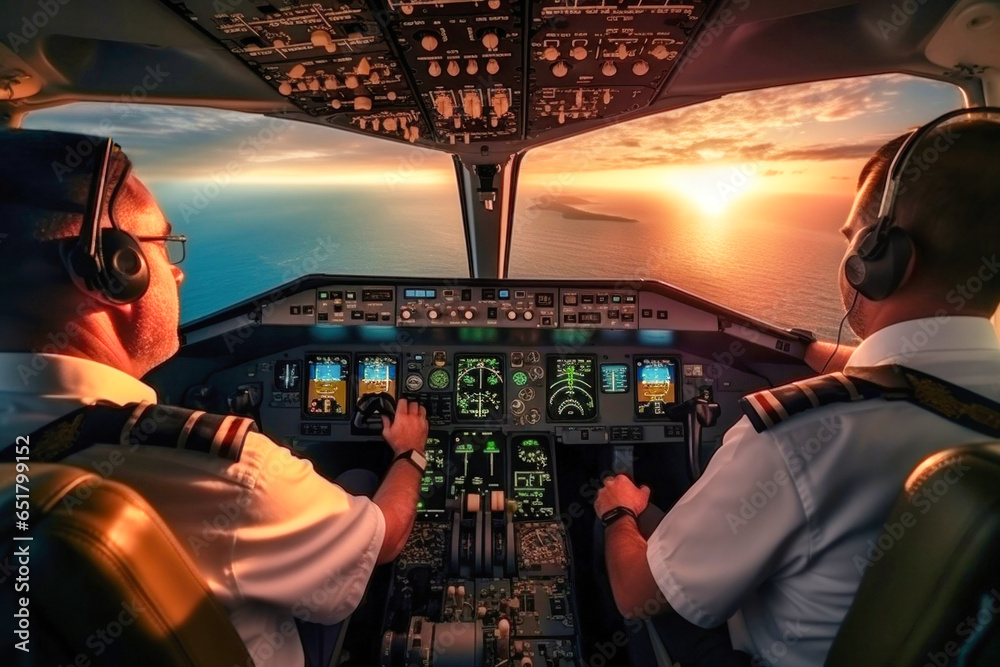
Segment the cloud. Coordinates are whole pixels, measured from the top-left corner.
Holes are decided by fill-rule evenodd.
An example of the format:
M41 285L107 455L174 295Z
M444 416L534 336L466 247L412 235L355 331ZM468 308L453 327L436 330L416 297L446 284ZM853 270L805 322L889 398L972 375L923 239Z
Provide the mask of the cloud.
M854 180L854 179L848 176L830 176L830 179L835 180L842 180L847 181Z
M786 172L782 170L772 169L768 169L761 174L765 177L770 177L780 175Z

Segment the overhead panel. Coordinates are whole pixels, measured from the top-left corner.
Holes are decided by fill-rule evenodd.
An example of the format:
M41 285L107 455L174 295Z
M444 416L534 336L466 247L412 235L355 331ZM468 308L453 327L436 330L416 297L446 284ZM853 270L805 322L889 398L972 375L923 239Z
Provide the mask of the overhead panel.
M338 0L220 3L216 0L163 0L207 33L315 122L354 129L392 139L447 147L535 139L564 126L581 128L647 108L663 90L704 18L710 2L680 2L676 0L624 0L620 2L552 0L529 2L525 0Z

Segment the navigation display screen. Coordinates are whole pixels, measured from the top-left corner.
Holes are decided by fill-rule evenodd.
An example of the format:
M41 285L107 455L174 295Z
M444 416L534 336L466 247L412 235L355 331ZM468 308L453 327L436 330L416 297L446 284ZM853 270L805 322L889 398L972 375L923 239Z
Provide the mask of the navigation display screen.
M428 464L420 484L419 500L417 506L418 515L423 518L428 519L443 517L445 513L445 507L447 443L447 434L432 432L428 437L426 444L425 454Z
M381 355L370 354L357 356L357 395L359 399L367 394L387 393L396 398L397 394L397 359L390 355Z
M456 419L464 421L493 421L501 419L504 411L504 378L503 357L499 355L486 355L478 356L456 355L455 360L455 403Z
M680 365L675 357L647 356L635 358L636 386L636 415L640 418L658 418L665 417L667 408L677 402L677 372Z
M487 493L492 490L505 490L505 460L502 434L485 431L463 431L453 434L450 462L451 482L449 493L449 498L457 498L464 493Z
M306 415L317 417L346 419L348 415L349 391L348 383L350 364L349 358L342 354L316 354L306 356L307 377L308 381L303 410Z
M597 386L596 373L597 365L595 356L584 356L568 357L552 355L547 358L548 382L546 393L547 416L549 421L588 421L597 417L597 404L596 400Z

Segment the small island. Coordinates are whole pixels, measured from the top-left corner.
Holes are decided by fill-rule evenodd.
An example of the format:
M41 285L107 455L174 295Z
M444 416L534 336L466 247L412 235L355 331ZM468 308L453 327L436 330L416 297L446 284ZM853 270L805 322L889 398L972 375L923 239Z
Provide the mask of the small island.
M585 199L574 196L552 197L549 201L544 203L537 199L529 206L528 210L549 211L560 213L565 220L593 221L622 222L635 223L637 219L584 210L576 205L585 205L594 203Z

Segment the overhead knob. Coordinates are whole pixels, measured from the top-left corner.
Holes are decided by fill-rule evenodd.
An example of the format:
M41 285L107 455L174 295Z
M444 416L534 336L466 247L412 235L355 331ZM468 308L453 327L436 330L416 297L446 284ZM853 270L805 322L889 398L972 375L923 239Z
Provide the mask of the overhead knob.
M494 93L491 99L491 103L495 116L503 116L509 110L510 104L506 92L501 91Z
M624 43L620 43L615 53L619 59L624 59L628 57L628 48Z
M354 102L354 106L355 110L366 111L372 109L372 98L362 96L355 98Z
M429 75L433 77L437 77L441 75L442 71L441 64L437 61L431 61L428 67L428 71Z
M411 320L413 317L413 313L411 309L407 308L403 308L400 312L400 318L405 321Z
M451 118L454 112L454 106L450 95L446 94L440 94L435 99L435 106L439 114L446 119Z
M646 61L642 60L638 60L633 64L632 69L633 74L638 76L642 76L646 74L650 71L650 65Z
M352 74L345 77L345 86L352 89L359 87L360 83L358 77Z
M586 48L581 46L577 46L571 49L570 54L575 60L585 60L588 54Z
M531 321L534 317L534 313L530 310L526 310L523 314L523 318L527 321Z
M306 68L302 63L297 63L290 68L287 75L291 78L296 79L303 77L306 72Z
M372 71L367 83L371 85L378 85L380 82L380 76L378 71Z
M666 46L662 44L658 44L650 51L651 55L659 60L662 60L667 58L670 52Z
M432 308L427 310L427 315L428 319L433 320L437 320L440 316L440 312L436 309Z
M496 50L499 44L499 36L494 32L490 31L483 34L481 41L483 45L488 51L492 51Z
M327 52L332 53L336 51L336 45L333 41L332 35L326 30L319 29L312 32L310 36L310 40L313 46L324 48Z
M479 118L482 116L483 110L482 100L477 93L471 91L464 93L463 100L463 109L466 115L472 118Z
M544 49L543 54L543 58L548 61L553 62L559 59L560 55L559 49L553 46L549 46Z
M489 0L488 5L489 8L493 10L499 9L501 5L501 1L499 0Z
M318 79L313 79L309 81L308 86L309 90L314 91L320 91L320 83Z
M439 44L439 40L436 35L431 34L427 33L422 37L420 42L423 49L429 52L433 51L437 48Z
M448 62L447 69L447 73L451 76L456 76L461 72L460 66L458 62L454 60Z
M324 80L324 88L328 90L337 90L339 86L338 82L335 76L327 76Z
M289 82L285 81L280 84L278 89L279 93L286 96L291 95L293 91L293 87Z
M512 321L517 319L518 315L516 311L512 310L507 310L506 315L507 319Z
M466 320L473 320L476 315L476 308L471 308L464 311L463 316Z
M489 74L494 75L498 73L500 68L498 61L492 58L487 61L486 69Z
M566 76L569 72L569 67L564 61L560 61L553 64L550 68L551 73L558 78L562 78Z
M342 106L342 101L339 99L334 99L330 101L329 106L334 109L340 109Z
M386 96L389 101L394 101L396 100L398 95L395 91L391 91L387 92Z
M457 318L458 316L458 310L456 309L451 309L448 314L452 318Z
M607 61L602 65L601 70L602 74L609 77L614 76L617 72L617 68L615 64L611 61Z
M367 76L371 71L371 63L367 57L363 57L358 63L355 69L356 73L361 76Z
M475 75L478 71L478 62L474 59L470 59L467 63L466 70L467 74L471 75Z
M398 125L397 120L393 117L389 117L384 120L383 125L384 129L388 132L393 132L397 130Z

